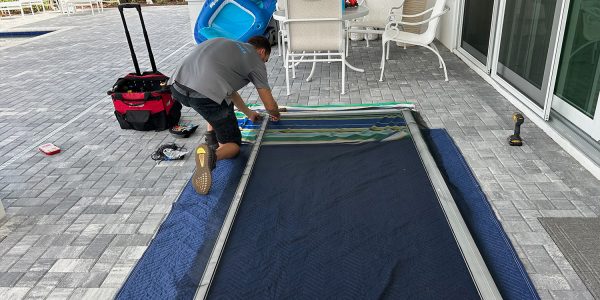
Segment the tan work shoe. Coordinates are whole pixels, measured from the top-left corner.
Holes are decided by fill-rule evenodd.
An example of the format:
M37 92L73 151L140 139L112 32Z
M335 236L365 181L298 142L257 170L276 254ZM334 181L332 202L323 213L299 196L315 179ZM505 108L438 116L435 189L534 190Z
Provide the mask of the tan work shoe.
M199 194L206 195L209 191L212 183L211 172L214 168L216 160L216 155L213 149L212 149L206 144L202 144L196 148L195 155L196 164L196 168L194 173L192 177L192 184L195 190Z

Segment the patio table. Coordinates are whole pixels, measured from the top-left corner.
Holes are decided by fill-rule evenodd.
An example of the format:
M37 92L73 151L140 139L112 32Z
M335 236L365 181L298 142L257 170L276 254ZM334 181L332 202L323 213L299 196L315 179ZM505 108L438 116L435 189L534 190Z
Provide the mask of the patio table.
M345 8L342 16L342 20L347 21L363 17L369 14L369 9L365 6L357 6L355 7L351 7ZM278 21L285 21L286 17L285 16L285 11L283 10L278 10L273 13L273 18Z
M349 7L344 9L342 16L342 20L347 21L353 20L359 18L366 16L369 12L369 9L365 6L358 6L354 7ZM282 22L286 20L285 11L283 10L278 10L274 12L273 17L276 21ZM305 81L310 81L313 75L316 66L316 62L313 62L313 65L310 74ZM358 72L364 72L364 69L356 68L346 61L346 66ZM345 25L348 26L349 22L345 22Z

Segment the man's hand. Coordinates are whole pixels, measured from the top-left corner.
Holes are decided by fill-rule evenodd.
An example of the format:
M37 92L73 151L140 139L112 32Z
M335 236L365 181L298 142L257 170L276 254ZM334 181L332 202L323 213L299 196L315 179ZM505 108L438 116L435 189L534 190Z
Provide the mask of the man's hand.
M254 123L258 123L262 121L262 116L260 114L255 111L252 111L248 114L247 115L248 119Z
M275 121L279 121L280 117L280 112L277 110L273 111L268 111L268 112L270 116L271 120Z
M277 121L281 118L279 108L271 93L270 89L262 88L258 88L257 91L261 100L263 103L266 110L267 110L273 121Z

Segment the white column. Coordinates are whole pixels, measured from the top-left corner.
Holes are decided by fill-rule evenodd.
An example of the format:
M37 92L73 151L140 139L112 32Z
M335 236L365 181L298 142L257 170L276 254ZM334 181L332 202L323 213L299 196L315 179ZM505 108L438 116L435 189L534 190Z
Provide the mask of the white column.
M194 32L194 28L198 17L204 4L205 0L187 0L190 21L191 35L193 41L195 42L194 35L193 37Z

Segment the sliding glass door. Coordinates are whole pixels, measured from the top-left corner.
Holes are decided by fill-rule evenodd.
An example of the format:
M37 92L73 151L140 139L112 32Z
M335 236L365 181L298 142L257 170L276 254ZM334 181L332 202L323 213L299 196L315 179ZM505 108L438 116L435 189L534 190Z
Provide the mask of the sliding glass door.
M600 93L600 0L571 0L566 25L554 94L553 108L595 139L600 141L600 109L598 103Z
M600 141L600 72L600 0L461 0L462 18L459 25L458 52L475 65L489 72L493 80L517 98L531 110L547 120L551 113L558 113L590 135L595 141Z
M483 68L489 71L488 54L489 56L490 38L492 29L494 6L495 0L464 0L463 15L460 42L460 48L469 55L479 62Z
M558 28L559 9L557 9L557 0L505 0L502 22L502 32L499 47L497 74L500 78L531 100L528 104L533 110L541 114L545 107L550 79L552 60Z

